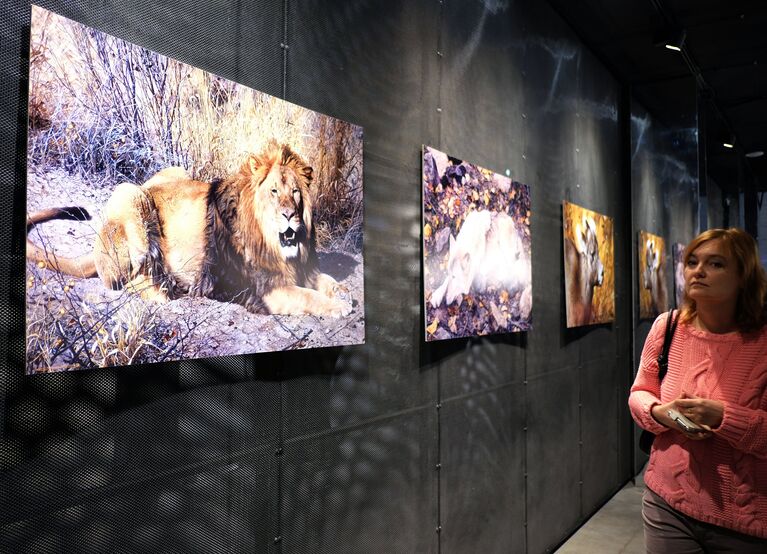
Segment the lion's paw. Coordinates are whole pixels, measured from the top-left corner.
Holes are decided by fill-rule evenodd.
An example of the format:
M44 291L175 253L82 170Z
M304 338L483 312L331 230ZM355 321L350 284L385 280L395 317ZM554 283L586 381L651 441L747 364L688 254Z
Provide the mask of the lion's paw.
M348 303L344 301L340 300L336 300L332 302L330 309L326 312L331 317L337 318L346 317L352 312L352 306L350 302Z
M343 298L349 295L350 291L348 287L340 283L336 283L327 291L327 295L332 298L340 297Z

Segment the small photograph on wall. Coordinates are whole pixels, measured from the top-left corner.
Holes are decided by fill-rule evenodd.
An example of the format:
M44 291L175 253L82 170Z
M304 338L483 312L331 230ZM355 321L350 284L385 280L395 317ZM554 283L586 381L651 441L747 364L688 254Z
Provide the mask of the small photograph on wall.
M525 331L531 329L532 319L531 246L530 224L531 210L529 187L506 177L424 145L422 163L423 197L423 241L425 341Z
M566 316L568 328L614 321L615 315L613 219L609 217L565 201L563 207L564 257Z
M684 264L683 253L686 245L681 243L674 243L672 246L672 256L674 271L675 299L676 305L677 308L681 308L683 302L685 285L684 278Z
M658 236L645 231L639 231L638 259L639 275L639 291L640 319L653 319L669 309L665 266L666 252L664 239Z
M365 335L363 272L363 128L289 103L33 6L30 44L27 201L26 370L29 374L363 343Z

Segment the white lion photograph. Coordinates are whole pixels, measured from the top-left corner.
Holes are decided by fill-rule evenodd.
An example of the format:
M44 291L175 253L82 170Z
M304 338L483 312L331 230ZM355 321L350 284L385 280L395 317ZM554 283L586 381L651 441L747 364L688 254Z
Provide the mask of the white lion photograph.
M424 146L422 162L423 198L423 251L426 341L430 341L530 330L532 323L531 243L530 228L531 213L529 187L507 177L446 154L432 147Z

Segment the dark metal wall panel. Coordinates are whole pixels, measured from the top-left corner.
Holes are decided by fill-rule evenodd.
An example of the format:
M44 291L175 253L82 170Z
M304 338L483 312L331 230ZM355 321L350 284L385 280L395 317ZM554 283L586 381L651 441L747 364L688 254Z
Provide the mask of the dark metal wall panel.
M502 174L508 170L514 180L524 180L518 169L511 166L510 152L519 149L521 138L519 131L522 113L524 81L521 77L518 62L520 44L508 39L520 35L519 23L512 15L512 8L508 3L464 2L446 2L443 9L440 54L441 77L439 91L440 127L439 144L434 145L447 153Z
M329 433L292 439L285 443L282 474L281 543L282 552L331 553L386 552L438 552L435 451L435 438L431 431L435 425L436 409L423 409L394 416L382 421Z
M436 111L437 74L438 6L425 2L390 1L342 2L331 3L316 1L288 3L287 99L298 104L364 126L365 278L368 342L363 346L349 348L334 366L323 371L328 378L312 376L316 389L301 382L290 383L286 398L287 406L302 406L301 413L320 415L286 422L286 436L303 433L309 427L317 431L340 424L329 420L327 398L344 406L340 418L346 424L426 403L436 398L436 373L416 369L421 363L418 347L424 334L421 311L420 260L420 145L435 133ZM305 357L312 364L293 366L298 372L317 373L316 359L325 355L315 352Z
M23 374L23 244L27 55L29 2L12 0L0 11L0 187L5 217L0 218L0 311L8 328L0 381L0 548L10 552L173 551L184 552L541 552L554 546L628 475L614 464L626 409L618 396L627 387L631 328L621 325L631 309L631 289L616 280L618 323L564 331L561 202L566 198L616 219L616 272L633 266L617 245L636 238L617 235L630 214L631 199L621 192L617 84L545 3L406 1L365 0L358 2L262 0L75 2L46 0L42 5L97 28L268 93L364 127L366 345L26 378ZM533 332L424 344L422 311L420 145L426 143L531 185L534 283ZM604 434L603 412L613 419ZM604 469L583 478L588 467Z
M583 472L580 441L579 394L579 371L577 366L567 366L555 371L530 380L527 386L526 402L527 416L527 442L526 457L527 479L527 538L528 552L537 553L549 551L581 521L581 476Z
M479 393L443 402L441 410L441 441L446 447L440 460L441 545L443 553L486 552L526 552L524 473L525 433L524 429L525 385L519 384L501 387L490 392Z
M616 358L612 358L592 360L582 366L579 371L581 384L580 397L580 429L582 474L581 513L585 516L592 513L608 500L625 478L625 473L621 473L619 462L619 436L625 433L625 427L621 428L619 413L626 410L625 404L619 404L618 399L622 397L620 385L626 379L621 377L621 372L625 373L625 368L616 363ZM611 483L613 488L606 487L606 483Z
M256 462L246 460L210 467L203 470L164 475L138 486L127 486L105 491L86 498L70 497L64 507L45 511L37 510L25 519L2 526L0 533L0 551L13 553L110 552L165 552L169 553L210 552L234 553L266 551L264 547L271 542L269 523L270 506L254 484L269 482L270 464L260 459Z
M526 336L510 336L506 335L459 342L454 346L462 348L446 356L443 348L433 344L426 345L425 349L433 359L440 358L440 396L443 400L480 391L486 391L505 384L524 382L526 348L525 345Z

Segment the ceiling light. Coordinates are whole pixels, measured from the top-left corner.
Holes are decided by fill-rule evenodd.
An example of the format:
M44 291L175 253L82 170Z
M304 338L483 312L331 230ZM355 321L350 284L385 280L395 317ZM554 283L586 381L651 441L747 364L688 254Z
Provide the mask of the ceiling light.
M677 27L678 28L667 28L662 30L655 34L654 39L654 44L657 46L663 45L665 48L676 51L681 51L683 45L686 37L685 29Z
M758 150L750 152L749 152L745 154L746 157L751 158L756 158L760 157L764 155L764 151Z
M722 144L724 147L730 149L734 148L734 144L726 142Z

